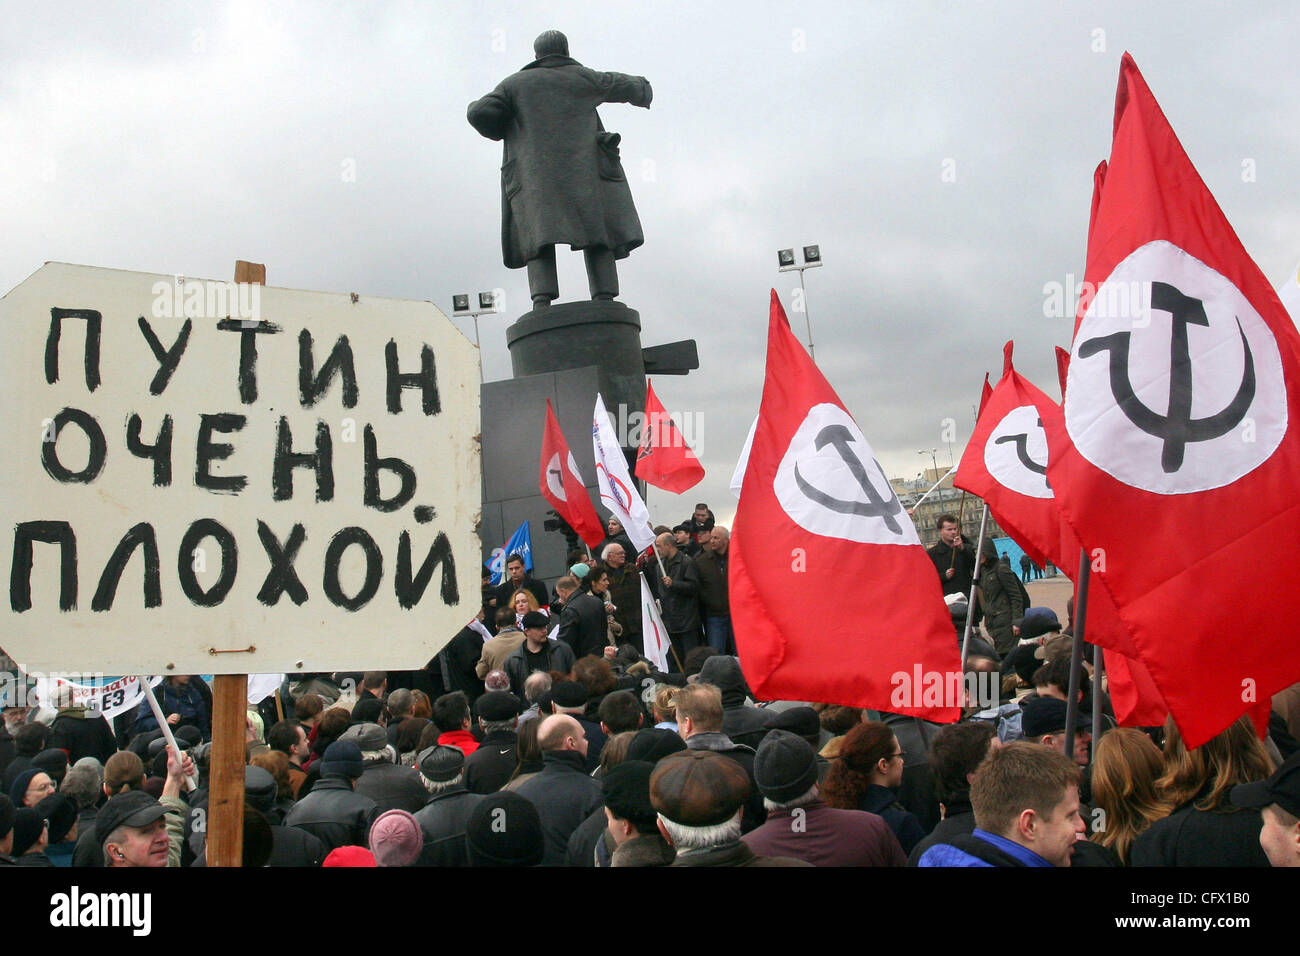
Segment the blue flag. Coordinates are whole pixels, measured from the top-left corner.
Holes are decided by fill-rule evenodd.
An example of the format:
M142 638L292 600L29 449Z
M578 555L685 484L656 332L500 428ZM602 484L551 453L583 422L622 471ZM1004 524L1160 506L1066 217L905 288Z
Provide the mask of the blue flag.
M483 563L492 573L491 583L495 586L501 584L505 579L505 565L508 558L513 554L521 555L526 572L531 572L533 568L529 523L526 519L518 528L502 548L494 551L491 559Z

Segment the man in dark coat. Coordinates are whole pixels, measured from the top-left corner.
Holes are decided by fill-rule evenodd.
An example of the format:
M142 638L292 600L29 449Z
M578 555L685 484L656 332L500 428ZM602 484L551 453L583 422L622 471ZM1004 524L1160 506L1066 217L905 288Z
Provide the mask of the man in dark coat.
M517 554L512 554L506 560L506 579L495 588L496 609L512 607L511 598L517 590L526 590L533 594L540 608L549 605L549 597L545 585L526 574L523 558Z
M1005 657L1017 648L1019 634L1026 608L1023 585L1007 562L998 559L996 548L988 542L984 549L979 585L983 600L985 626L999 654Z
M611 299L619 293L615 263L644 242L641 227L618 155L619 136L605 132L595 108L603 103L622 102L649 108L653 90L644 77L592 71L570 58L565 35L553 30L540 34L534 45L536 59L500 83L493 92L469 105L466 118L482 136L504 142L502 173L503 218L502 227L503 260L508 269L527 266L531 295L535 308L547 307L558 295L554 244L563 243L584 251L592 299Z
M504 669L511 682L511 692L520 698L524 698L524 682L534 670L568 672L572 669L575 659L567 643L549 639L547 632L550 618L538 611L530 611L523 617L524 642L506 659Z
M650 803L659 816L658 826L666 841L676 848L676 857L671 866L735 867L740 866L810 866L806 862L787 857L766 857L755 854L741 839L741 811L752 789L752 781L735 761L714 752L689 750L665 758L659 762L650 778Z
M66 751L70 764L90 755L103 763L117 751L116 739L108 722L96 711L88 711L85 706L75 704L71 687L63 685L55 691L55 704L58 709L57 715L51 726L49 745Z
M580 589L576 579L567 575L560 578L555 587L563 605L556 637L568 644L576 660L589 655L601 656L607 643L608 627L604 604L599 598Z
M479 748L466 757L464 771L466 789L471 793L486 794L495 792L505 785L513 774L517 765L517 737L515 722L521 708L518 698L508 692L489 692L481 697L475 704L479 725L484 735Z
M423 845L417 866L468 866L465 837L470 816L483 799L483 795L469 792L464 785L465 756L459 748L435 744L417 756L417 768L429 796L426 805L413 815L423 831Z
M683 660L691 650L700 645L702 636L699 606L699 574L694 562L678 550L671 533L663 533L655 540L662 564L662 570L655 564L656 591L660 599L663 622L679 658Z
M769 730L770 716L765 710L747 705L749 690L741 669L738 658L728 655L718 654L705 661L699 673L699 680L717 687L721 693L723 712L722 732L736 743L750 747L756 750Z
M385 729L374 723L362 723L350 726L340 739L355 743L362 753L363 773L355 782L356 793L370 798L377 804L379 814L395 808L412 814L424 805L427 795L414 769L394 763L394 751L388 743Z
M599 552L605 563L610 582L609 599L616 606L615 621L623 627L621 642L633 644L639 654L644 652L641 624L642 608L641 586L642 576L633 563L626 560L632 549L614 541Z
M735 645L729 609L728 571L729 553L729 530L722 526L715 526L709 534L710 548L698 554L694 559L700 580L699 598L705 631L709 645L720 654L735 654Z
M951 514L941 514L935 522L940 539L927 552L936 567L944 595L956 593L969 599L976 562L974 546L962 538L958 518ZM977 605L975 619L977 623L980 618L980 610Z
M375 800L353 791L355 782L361 776L364 769L361 750L354 741L337 740L327 748L321 762L321 776L311 791L296 804L285 819L286 826L298 827L317 837L325 845L327 853L340 846L352 845L366 846L370 827L380 812Z
M749 832L765 822L766 814L762 797L754 776L754 749L734 742L722 730L724 715L720 692L716 686L701 682L683 687L677 698L676 709L678 732L685 742L689 751L708 751L724 755L741 766L752 784L744 802L745 810L742 823L743 832Z
M545 840L545 851L542 864L548 866L561 866L565 864L569 839L580 824L602 805L601 788L585 771L587 744L584 730L577 720L566 714L556 714L545 719L538 730L538 743L543 753L543 770L517 788L516 792L534 804L540 817Z
M974 812L970 802L970 788L975 772L994 746L997 739L992 724L979 721L944 726L931 743L930 760L935 795L942 806L943 818L926 837L914 846L908 858L908 866L915 866L925 851L935 844L947 843L952 837L971 834L975 828Z

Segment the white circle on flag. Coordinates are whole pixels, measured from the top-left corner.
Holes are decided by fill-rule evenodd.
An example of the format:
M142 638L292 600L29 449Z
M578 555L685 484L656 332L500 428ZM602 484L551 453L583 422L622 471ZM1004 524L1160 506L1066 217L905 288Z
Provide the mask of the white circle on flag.
M1050 498L1054 496L1046 477L1046 466L1048 459L1047 438L1037 410L1033 405L1024 405L1011 410L999 421L990 434L984 449L984 465L995 480L1011 490L1023 495L1038 498Z
M562 501L568 501L563 485L562 476L560 469L560 454L556 451L546 465L546 480L549 490Z
M911 520L902 508L860 429L846 411L834 404L826 403L812 407L792 438L776 472L773 491L783 510L797 525L814 534L864 543L910 545L920 543Z
M1224 276L1167 240L1156 240L1132 252L1098 288L1076 332L1067 379L1065 421L1070 440L1086 460L1127 485L1158 494L1187 494L1229 485L1268 460L1284 438L1288 423L1287 396L1278 346L1271 329L1243 294Z

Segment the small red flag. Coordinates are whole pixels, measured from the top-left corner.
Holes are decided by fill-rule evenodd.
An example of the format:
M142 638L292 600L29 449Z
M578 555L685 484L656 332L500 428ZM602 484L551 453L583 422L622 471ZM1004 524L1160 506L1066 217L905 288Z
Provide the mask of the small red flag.
M645 403L645 417L635 467L636 476L650 484L676 494L684 493L703 479L705 472L697 457L686 443L677 427L656 396L648 379Z
M1126 53L1121 64L1112 149L1089 236L1085 287L1095 291L1077 314L1064 407L1065 430L1051 446L1048 471L1063 516L1094 561L1093 585L1107 592L1189 747L1200 746L1249 709L1257 713L1272 694L1300 679L1300 648L1289 620L1290 584L1284 570L1300 555L1294 532L1300 512L1293 485L1300 468L1300 393L1300 338L1271 286L1247 253L1185 153L1133 61ZM1250 626L1242 627L1243 609L1249 609Z
M774 290L771 299L766 375L761 406L731 538L729 584L731 614L744 675L759 698L823 701L913 715L943 722L958 720L963 699L957 636L932 563L860 429L790 329ZM863 614L819 614L812 609L842 606L845 582L849 580Z
M547 399L545 428L540 459L539 491L557 512L590 548L598 546L605 536L605 529L591 501L576 463Z

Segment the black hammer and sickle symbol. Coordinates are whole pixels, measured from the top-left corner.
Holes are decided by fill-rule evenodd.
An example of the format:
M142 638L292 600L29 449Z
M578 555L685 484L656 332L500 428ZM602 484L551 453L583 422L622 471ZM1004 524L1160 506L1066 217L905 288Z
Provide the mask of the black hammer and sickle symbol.
M883 498L872 484L862 463L849 446L855 439L844 425L832 424L820 429L813 446L819 451L828 444L834 445L835 449L865 493L870 502L847 501L830 496L812 486L802 477L796 464L794 471L796 484L802 493L817 504L839 513L881 517L889 531L900 536L903 530L894 516L902 511L901 505L891 489L889 499Z
M1235 398L1224 408L1210 417L1192 419L1192 366L1189 351L1187 325L1209 326L1202 301L1184 294L1174 286L1161 282L1152 282L1151 308L1170 312L1172 321L1168 411L1162 417L1141 402L1134 392L1128 369L1131 332L1119 332L1091 339L1081 344L1078 354L1083 359L1102 351L1109 351L1109 374L1111 391L1121 411L1141 430L1164 441L1161 462L1164 473L1174 473L1182 467L1186 443L1211 440L1227 433L1242 421L1254 398L1256 385L1253 356L1239 319L1237 323L1244 355L1243 377Z
M1024 467L1030 471L1043 476L1046 483L1050 489L1050 483L1046 478L1046 465L1040 464L1030 457L1027 449L1028 433L1020 433L1012 435L1005 435L995 439L994 444L1014 443L1017 456ZM1036 422L1041 428L1042 422L1040 417Z

